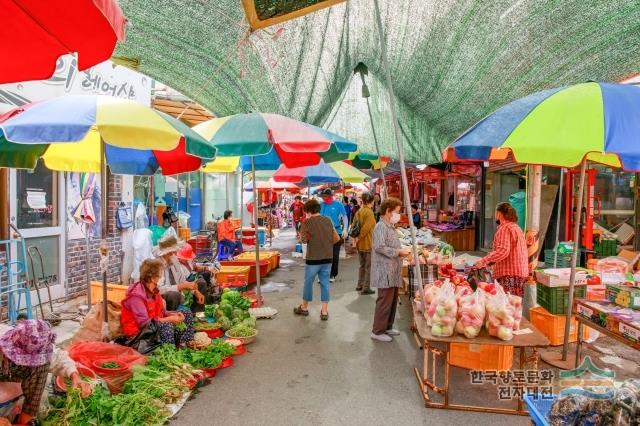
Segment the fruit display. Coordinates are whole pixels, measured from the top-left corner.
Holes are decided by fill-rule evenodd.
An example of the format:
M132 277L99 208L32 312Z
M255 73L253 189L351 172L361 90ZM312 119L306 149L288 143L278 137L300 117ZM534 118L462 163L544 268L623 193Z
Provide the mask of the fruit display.
M446 281L438 291L428 310L428 314L432 325L431 331L432 335L437 336L445 337L453 335L456 321L457 309L457 305L455 297L454 286Z
M515 314L514 309L510 303L508 296L504 291L501 286L497 286L495 295L490 295L487 300L486 304L487 320L487 329L490 335L505 341L513 339L513 331L515 323Z
M485 294L483 290L477 289L475 292L467 293L460 297L458 304L457 323L456 321L455 331L459 334L463 334L468 338L475 338L480 332L484 323L485 313Z
M632 286L620 285L606 285L606 296L609 301L613 302L617 305L625 308L640 309L640 288Z

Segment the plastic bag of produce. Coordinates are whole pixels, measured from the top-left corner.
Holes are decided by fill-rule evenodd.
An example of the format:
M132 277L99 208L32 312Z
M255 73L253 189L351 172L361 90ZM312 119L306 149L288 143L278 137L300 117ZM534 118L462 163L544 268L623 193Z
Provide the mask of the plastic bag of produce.
M497 337L505 341L513 339L513 328L515 323L514 312L513 308L509 302L508 296L500 285L496 285L496 295L489 295L486 302L487 322L487 328L490 335Z
M514 317L514 321L513 330L520 330L520 323L522 318L523 306L523 301L521 297L514 295L509 294L508 297L509 303L513 310Z
M428 309L430 305L433 301L437 293L442 285L442 281L438 280L431 284L426 284L424 287L424 291L425 301L423 305L424 309L424 314L428 325L431 326L431 318L428 313ZM448 279L446 282L448 283Z
M475 338L481 330L484 322L485 314L485 302L486 296L483 290L477 289L476 291L468 295L461 297L459 301L457 319L455 329L458 334L462 334L469 338Z
M457 305L455 297L454 286L446 281L438 291L433 301L429 307L428 313L431 320L432 327L431 331L434 336L440 336L444 337L453 335L456 321L457 309Z

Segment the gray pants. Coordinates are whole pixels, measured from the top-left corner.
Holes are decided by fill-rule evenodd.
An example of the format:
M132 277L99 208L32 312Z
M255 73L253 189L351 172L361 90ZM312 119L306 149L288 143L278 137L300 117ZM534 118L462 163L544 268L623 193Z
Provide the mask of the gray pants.
M396 309L398 298L398 287L393 287L389 288L377 288L377 297L372 330L374 334L379 335L384 334L387 330L391 330L395 319Z
M371 251L358 251L359 257L359 269L357 289L358 291L370 289L370 281L371 259Z

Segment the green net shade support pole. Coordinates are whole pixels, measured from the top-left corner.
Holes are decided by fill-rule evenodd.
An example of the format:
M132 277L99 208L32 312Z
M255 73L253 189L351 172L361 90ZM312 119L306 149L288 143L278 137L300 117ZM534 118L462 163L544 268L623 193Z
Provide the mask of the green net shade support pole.
M262 306L261 290L261 286L259 246L258 210L258 197L256 185L255 166L255 159L252 155L251 159L252 171L252 181L254 201L253 212L253 220L255 229L254 234L255 252L256 274L256 294L258 302L258 306Z
M383 185L383 197L387 199L387 187L384 172L383 162L382 161L377 137L373 118L370 105L369 99L367 96L366 100L367 108L371 126L376 152L379 162L379 169L380 177L382 181Z
M587 160L583 159L580 170L579 187L577 200L576 217L574 221L574 246L571 259L571 268L569 286L567 313L567 319L572 318L573 312L574 291L576 274L577 259L579 255L580 241L580 229L582 214L584 191L584 184L587 164ZM571 321L566 320L564 333L565 331L562 354L562 361L566 361L567 359Z
M405 166L404 153L398 121L390 68L388 58L378 0L373 0L375 9L375 16L380 44L382 61L386 79L389 100L389 104L397 149L403 188L405 209L409 216L411 213L410 196L408 186L408 181ZM417 279L420 297L422 302L423 310L425 300L417 246L416 229L412 220L408 220L411 233L412 245L412 250L415 263L414 268L414 274Z

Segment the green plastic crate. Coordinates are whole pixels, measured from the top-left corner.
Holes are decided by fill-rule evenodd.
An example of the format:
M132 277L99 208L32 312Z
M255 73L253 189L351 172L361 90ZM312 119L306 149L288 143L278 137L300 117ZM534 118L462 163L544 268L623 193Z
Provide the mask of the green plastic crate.
M555 315L567 313L567 308L569 289L568 287L549 287L545 285L537 283L537 303L547 310L550 313ZM586 286L574 286L574 300L578 298L584 298L586 295Z
M603 239L594 243L594 250L597 256L597 257L601 257L616 256L617 254L617 240L613 239Z
M557 258L557 267L560 268L570 267L571 261L571 253L566 254L558 253ZM553 249L544 250L544 254L545 264L546 267L553 267L554 261L555 253Z

